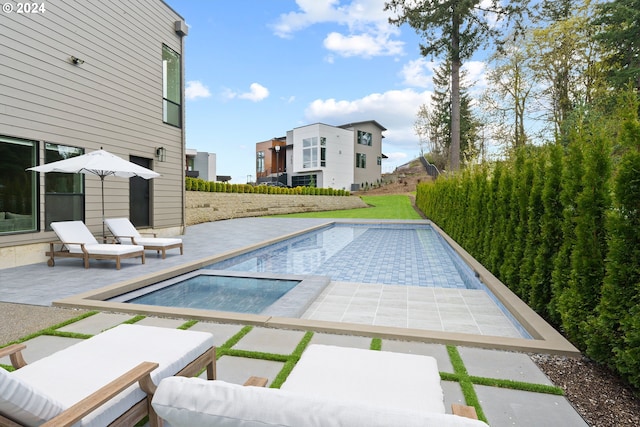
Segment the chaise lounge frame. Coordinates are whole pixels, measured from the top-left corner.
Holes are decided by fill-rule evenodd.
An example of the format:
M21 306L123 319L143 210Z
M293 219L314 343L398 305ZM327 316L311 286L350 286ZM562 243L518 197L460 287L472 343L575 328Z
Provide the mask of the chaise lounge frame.
M116 269L121 270L121 259L140 257L143 265L145 262L145 252L142 246L134 247L132 246L128 247L112 243L106 243L106 238L103 239L104 244L99 244L97 240L82 221L63 221L59 222L52 222L51 227L58 237L58 241L49 242L49 251L45 253L49 258L46 264L51 267L55 266L55 257L61 257L82 258L84 262L84 268L89 269L89 259L116 260ZM57 251L56 245L61 245ZM90 249L96 249L94 252Z
M130 239L132 245L137 245L144 246L145 250L155 250L157 253L162 255L162 259L166 259L166 251L170 249L179 249L181 255L184 255L184 249L182 241L179 239L172 239L175 240L180 240L179 242L164 244L151 242L151 240L156 239L160 242L164 239L157 237L157 233L141 233L135 229L133 225L129 223L131 230L130 235L118 233L112 222L113 221L126 220L126 218L114 218L112 219L106 219L105 222L107 226L115 238L122 243L121 239ZM151 237L144 238L145 235L149 235ZM145 240L136 240L142 238ZM136 234L132 234L134 230Z
M56 242L49 242L50 249L44 254L50 258L47 261L47 265L51 267L55 266L55 257L83 258L84 262L84 268L89 269L89 259L104 260L116 260L116 270L121 270L121 260L123 259L141 257L141 263L145 265L145 254L143 250L122 254L115 255L90 253L85 247L85 243L65 242L58 241ZM77 245L81 246L82 253L77 253L71 252L66 248L66 244ZM56 250L55 245L60 245L60 249Z
M150 376L151 372L159 366L155 362L143 362L138 365L45 423L41 427L64 427L71 426L136 382L138 382L141 389L147 394L145 398L135 404L118 418L109 425L113 427L128 427L134 425L144 417L149 416L149 427L162 427L162 422L153 409L151 403L156 387ZM177 373L174 375L189 377L196 376L206 366L207 380L216 380L216 347L211 347ZM27 347L23 344L15 344L0 349L0 358L8 356L14 368L19 369L27 365L21 352ZM0 414L0 427L25 427L5 417Z

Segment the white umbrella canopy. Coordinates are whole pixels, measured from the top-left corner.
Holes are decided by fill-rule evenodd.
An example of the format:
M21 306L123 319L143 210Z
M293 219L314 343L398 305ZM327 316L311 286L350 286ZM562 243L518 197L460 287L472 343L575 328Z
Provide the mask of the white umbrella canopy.
M103 237L105 232L104 225L105 212L104 209L104 179L108 176L114 176L123 178L140 177L146 179L151 179L161 176L158 173L123 159L104 150L100 149L86 154L30 168L28 170L45 173L50 172L73 173L91 174L100 177L101 181L102 194Z

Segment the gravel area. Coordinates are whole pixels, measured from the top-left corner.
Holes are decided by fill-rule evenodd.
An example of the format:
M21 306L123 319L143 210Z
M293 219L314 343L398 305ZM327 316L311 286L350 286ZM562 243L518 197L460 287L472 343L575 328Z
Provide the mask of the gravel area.
M4 345L27 335L76 317L87 311L84 310L70 309L0 302L0 345Z
M616 374L584 357L576 358L535 354L531 356L533 360L555 385L563 389L567 398L582 417L591 427L613 427L640 426L640 400L639 393L623 382Z

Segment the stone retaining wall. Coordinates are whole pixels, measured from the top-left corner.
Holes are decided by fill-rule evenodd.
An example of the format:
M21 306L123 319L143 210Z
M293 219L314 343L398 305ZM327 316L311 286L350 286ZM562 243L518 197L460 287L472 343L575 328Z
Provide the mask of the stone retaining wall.
M285 195L273 194L241 193L230 193L186 191L186 225L188 226L200 223L225 219L304 212L363 208L368 206L360 197L354 196Z

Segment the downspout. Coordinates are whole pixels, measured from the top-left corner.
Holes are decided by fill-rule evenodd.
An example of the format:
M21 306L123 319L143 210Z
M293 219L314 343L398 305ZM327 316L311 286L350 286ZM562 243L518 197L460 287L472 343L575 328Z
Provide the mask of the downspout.
M185 60L185 47L184 38L188 33L188 28L184 20L175 21L175 31L180 37L180 47L181 87L181 155L180 160L181 192L182 196L181 209L181 234L186 234L186 201L185 178L186 141L186 131L185 112L186 108L185 97L185 68L184 64Z

